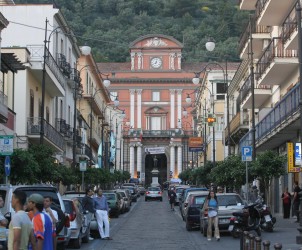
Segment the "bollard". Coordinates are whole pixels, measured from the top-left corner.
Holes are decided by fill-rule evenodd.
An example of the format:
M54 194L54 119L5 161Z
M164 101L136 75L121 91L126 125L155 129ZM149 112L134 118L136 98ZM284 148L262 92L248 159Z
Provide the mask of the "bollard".
M249 241L250 243L249 238L249 232L248 231L244 231L244 243L243 241L244 245L244 249L243 247L244 250L249 250Z
M254 250L254 245L255 235L251 233L250 235L249 233L249 250Z
M269 250L270 248L270 241L266 240L264 241L263 242L264 249L262 250Z
M282 244L281 243L278 243L274 244L274 249L277 250L281 250L282 248Z
M261 241L262 241L261 237L255 237L255 240L256 244L255 242L256 246L256 250L261 250Z

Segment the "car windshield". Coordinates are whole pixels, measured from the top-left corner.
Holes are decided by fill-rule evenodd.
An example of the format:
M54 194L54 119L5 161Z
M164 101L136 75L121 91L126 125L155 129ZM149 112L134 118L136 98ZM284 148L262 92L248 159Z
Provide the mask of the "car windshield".
M243 202L241 198L237 195L221 195L217 196L219 206L229 206L233 205L233 206L238 204L239 203L243 204Z
M71 214L73 213L73 210L72 201L68 200L63 200L65 207L65 209L66 213Z
M176 188L176 193L182 193L182 190L185 188L178 188L177 190Z
M113 194L108 194L104 193L105 197L106 195L107 200L114 200L115 199L115 195Z
M202 205L204 202L206 198L206 196L202 196L204 197L195 197L194 202L195 205Z
M124 192L117 192L123 197L125 197L126 196Z
M148 190L151 191L160 191L160 188L154 187L149 187Z

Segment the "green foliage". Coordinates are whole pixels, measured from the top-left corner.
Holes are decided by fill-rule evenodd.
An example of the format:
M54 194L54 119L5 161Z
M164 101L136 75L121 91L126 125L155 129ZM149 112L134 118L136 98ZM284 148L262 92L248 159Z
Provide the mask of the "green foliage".
M92 47L96 61L109 62L120 62L129 61L129 43L143 35L150 34L163 34L172 36L182 42L184 42L185 47L183 52L184 60L188 62L207 61L212 60L223 61L228 54L228 60L233 60L238 57L237 49L238 39L248 19L247 12L239 11L237 0L132 0L56 0L56 2L70 25L77 36L80 44L88 43ZM209 37L213 37L217 44L215 51L210 53L206 51L204 44ZM15 0L15 4L22 3L40 3L53 2L49 0Z

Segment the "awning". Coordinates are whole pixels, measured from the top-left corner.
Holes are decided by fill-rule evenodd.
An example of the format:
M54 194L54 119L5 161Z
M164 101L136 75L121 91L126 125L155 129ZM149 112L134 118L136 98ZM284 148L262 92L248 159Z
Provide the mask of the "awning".
M9 71L16 73L17 73L18 70L24 70L25 68L25 66L17 59L15 54L13 53L1 53L1 72L6 73Z

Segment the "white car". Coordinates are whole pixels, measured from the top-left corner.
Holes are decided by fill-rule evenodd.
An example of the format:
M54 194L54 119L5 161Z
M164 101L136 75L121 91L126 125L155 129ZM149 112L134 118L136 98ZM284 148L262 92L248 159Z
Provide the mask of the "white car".
M145 201L151 200L152 199L156 199L162 201L162 192L160 188L161 187L148 187L148 188L145 194Z

